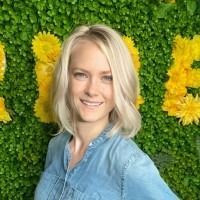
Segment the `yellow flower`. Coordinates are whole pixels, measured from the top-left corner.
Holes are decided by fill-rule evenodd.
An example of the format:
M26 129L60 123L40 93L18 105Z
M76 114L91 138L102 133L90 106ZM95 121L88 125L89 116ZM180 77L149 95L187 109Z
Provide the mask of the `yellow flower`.
M0 42L0 81L3 81L4 77L6 62L5 54L4 49L4 44L3 46ZM0 97L0 121L4 122L5 123L9 121L11 121L10 115L9 114L6 110L4 102L4 98L2 97Z
M37 79L39 86L41 82L44 82L44 79L47 78L47 77L52 79L54 70L55 69L55 65L50 63L38 62L37 61L35 68Z
M4 78L5 69L6 63L5 54L4 50L4 46L0 43L0 80L1 82Z
M200 69L192 69L192 70L188 72L188 73L187 85L185 86L189 87L196 88L200 87Z
M190 94L189 94L185 97L184 97L180 105L179 106L179 110L176 114L176 117L180 118L180 122L184 125L192 124L193 122L198 125L199 124L200 116L200 99L197 94L195 98Z
M174 46L173 50L172 55L175 60L175 63L182 63L186 66L191 66L191 65L193 61L193 57L191 56L191 52L193 51L191 43L191 41L185 38L183 38L179 35L177 36L176 37L174 41Z
M175 96L168 93L166 93L165 96L165 100L163 104L162 109L165 111L167 111L169 116L176 116L176 114L179 109L178 108L180 107L178 107L182 98L181 96Z
M35 110L35 114L42 122L47 123L53 122L52 113L50 103L50 92L52 84L53 78L54 66L55 65L51 63L37 62L35 67L38 85L39 94L39 98L36 101L34 109Z
M140 66L140 64L139 53L137 48L135 46L134 42L130 37L124 36L122 38L126 45L127 46L132 58L134 65L135 68L138 73Z
M41 122L48 123L54 122L53 121L52 112L50 102L48 98L47 99L40 97L36 100L36 102L34 108L35 113L36 117L38 117L39 118Z
M172 81L170 78L165 84L165 86L168 91L168 93L172 94L170 95L179 96L184 96L187 92L187 88L186 90L185 84L179 83L175 81Z
M39 90L39 96L48 97L50 95L51 91L52 82L51 79L45 78L43 83L42 81L41 83L38 90Z
M9 114L6 110L4 102L4 98L2 97L0 97L0 121L3 121L5 123L9 121L11 121L10 115Z
M186 84L187 76L187 74L188 70L181 66L175 65L169 69L167 74L170 78L170 80L175 81L178 83L181 83L178 81L180 81L185 84Z
M39 32L37 36L35 36L32 42L32 48L37 60L44 62L49 62L53 63L57 60L61 50L61 45L58 39L58 38L53 35L49 33L43 32L44 33Z
M144 103L144 100L142 96L140 95L139 95L136 100L136 101L135 105L138 110L140 106L140 105Z
M191 41L192 53L191 51L193 59L196 60L200 60L200 35L195 35Z
M187 72L188 70L183 69L185 68L179 68L179 67L175 65L175 66L170 69L169 68L168 74L170 78L169 79L165 84L165 86L169 93L174 94L176 96L184 96L187 92L186 86L188 77L187 76Z
M196 36L191 40L184 38L178 35L174 41L174 47L172 53L173 59L174 57L174 62L171 67L168 71L169 80L164 84L167 90L162 108L165 112L166 110L170 116L175 116L181 120L179 120L184 126L189 124L194 123L198 124L200 119L200 99L197 94L195 98L190 94L186 96L187 92L187 87L197 88L200 87L200 69L192 69L192 64L194 60L200 61L200 36Z

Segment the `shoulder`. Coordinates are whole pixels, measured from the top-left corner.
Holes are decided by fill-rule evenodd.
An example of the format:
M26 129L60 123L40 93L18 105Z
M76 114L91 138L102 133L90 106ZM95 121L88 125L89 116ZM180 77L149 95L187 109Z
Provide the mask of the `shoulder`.
M123 165L126 165L131 162L137 162L137 160L146 159L152 160L147 156L147 154L143 152L133 140L129 138L126 138L119 134L117 134L110 138L110 152L115 152L114 155L115 156L120 160Z
M158 170L148 155L141 150L133 140L127 139L120 135L117 135L110 139L113 143L110 149L115 152L114 156L116 165L120 167L121 183L122 189L121 187L122 199L130 200L134 194L136 199L165 199L176 200L178 199L165 182L160 175Z
M116 135L114 140L114 144L113 146L115 149L117 160L120 161L121 165L122 173L122 177L126 176L131 177L135 174L136 176L139 175L143 176L147 174L152 170L155 174L159 174L159 173L154 163L148 155L138 147L138 145L132 139L128 138L126 138L120 135Z

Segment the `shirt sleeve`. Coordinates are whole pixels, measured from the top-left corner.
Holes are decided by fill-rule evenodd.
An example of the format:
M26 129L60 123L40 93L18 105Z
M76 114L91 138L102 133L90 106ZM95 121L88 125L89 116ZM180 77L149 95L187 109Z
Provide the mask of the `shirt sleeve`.
M136 157L135 155L131 156L131 157L128 161L124 167L124 171L122 179L123 179L122 184L122 199L125 200L174 200L178 200L178 198L171 190L161 177L159 173L152 160L145 154Z

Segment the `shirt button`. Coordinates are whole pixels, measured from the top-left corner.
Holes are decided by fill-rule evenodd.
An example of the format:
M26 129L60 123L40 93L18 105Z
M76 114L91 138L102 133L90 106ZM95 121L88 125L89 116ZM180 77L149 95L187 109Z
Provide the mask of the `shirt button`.
M94 144L92 142L88 145L90 147Z

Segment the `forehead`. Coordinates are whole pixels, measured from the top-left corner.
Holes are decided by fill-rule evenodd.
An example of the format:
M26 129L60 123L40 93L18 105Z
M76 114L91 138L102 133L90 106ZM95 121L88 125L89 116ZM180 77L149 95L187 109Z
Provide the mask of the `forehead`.
M77 42L72 49L70 59L70 67L71 69L76 68L80 68L86 70L106 71L111 71L110 66L108 60L106 56L102 51L99 46L95 43L91 41L86 40L82 40L78 42Z

